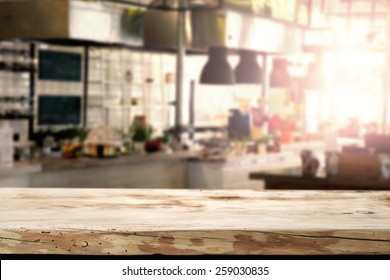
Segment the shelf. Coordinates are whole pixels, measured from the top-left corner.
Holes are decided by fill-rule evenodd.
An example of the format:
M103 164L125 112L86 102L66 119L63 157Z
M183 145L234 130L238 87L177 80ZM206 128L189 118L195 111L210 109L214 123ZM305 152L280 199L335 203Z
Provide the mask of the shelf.
M0 48L0 53L1 55L8 54L18 55L27 56L29 55L29 50L18 49L4 48Z
M99 83L97 84L102 84L105 83L101 80L88 80L88 83L94 84Z
M28 69L20 69L18 70L6 68L0 68L0 72L4 72L19 73L28 73L32 70Z
M216 132L225 132L227 131L227 127L225 126L197 126L199 127L194 127L194 131L197 132L209 132L207 131Z
M103 108L103 105L101 104L88 104L87 107L90 108Z
M0 96L0 102L8 102L12 103L19 102L29 102L33 100L31 97L27 96Z
M100 80L89 80L88 83L92 84L109 85L113 85L124 86L122 85L129 86L152 86L150 87L163 86L171 83L164 83L146 82L148 81L142 82L136 82L118 81Z
M33 117L33 115L0 115L0 120L27 120Z
M182 132L191 132L189 131L196 132L225 132L227 131L227 127L225 126L203 126L193 127L192 129L189 127L184 126L180 128L181 133ZM174 133L178 129L173 127L166 130L167 133Z
M100 80L88 80L88 83L92 84L107 85L116 85L121 86L125 84L129 84L129 83L122 81L116 81Z
M34 71L37 69L31 64L27 63L23 64L19 63L13 63L10 65L3 62L1 62L0 65L0 71L4 72L23 73L28 73L32 71Z
M121 109L132 108L136 106L132 105L128 104L130 105L121 105L109 104L111 105L106 104L108 105L103 105L104 108L113 109Z
M342 52L350 50L354 50L362 52L372 52L376 53L377 52L381 53L385 53L386 49L385 46L381 45L362 45L358 46L346 45L342 45L332 44L334 45L324 46L303 46L303 51L306 52Z

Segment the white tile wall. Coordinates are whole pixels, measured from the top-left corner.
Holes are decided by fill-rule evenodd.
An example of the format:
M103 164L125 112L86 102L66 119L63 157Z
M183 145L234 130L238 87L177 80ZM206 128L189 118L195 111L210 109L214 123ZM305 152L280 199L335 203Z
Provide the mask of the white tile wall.
M154 126L157 134L161 134L163 130L169 127L168 104L171 85L165 83L165 73L170 72L174 69L174 55L148 53L116 48L95 48L90 50L90 64L88 114L87 118L89 128L98 123L97 119L102 120L108 125L122 132L127 133L129 127L135 115L145 115L149 123ZM101 97L101 109L98 114L96 100L97 95ZM132 104L132 100L136 100L136 105ZM92 111L89 109L96 107Z

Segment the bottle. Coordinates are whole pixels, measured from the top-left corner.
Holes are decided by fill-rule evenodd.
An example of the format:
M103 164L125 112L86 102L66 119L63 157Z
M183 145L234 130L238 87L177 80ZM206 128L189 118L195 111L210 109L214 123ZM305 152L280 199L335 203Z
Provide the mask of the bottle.
M384 180L389 180L390 178L390 159L389 155L385 154L381 154L380 156L381 170L381 178Z
M337 152L326 152L326 175L329 177L333 177L337 175L338 173L338 157Z

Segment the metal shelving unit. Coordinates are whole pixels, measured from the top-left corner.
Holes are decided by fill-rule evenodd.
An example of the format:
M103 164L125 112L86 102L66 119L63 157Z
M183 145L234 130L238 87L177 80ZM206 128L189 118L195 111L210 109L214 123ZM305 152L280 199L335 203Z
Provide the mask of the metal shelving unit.
M22 140L28 140L31 135L31 127L33 119L32 109L34 104L32 96L32 90L31 77L35 71L35 66L33 58L31 55L31 46L28 42L14 41L4 41L0 43L0 123L5 121L9 122L14 131L20 135Z

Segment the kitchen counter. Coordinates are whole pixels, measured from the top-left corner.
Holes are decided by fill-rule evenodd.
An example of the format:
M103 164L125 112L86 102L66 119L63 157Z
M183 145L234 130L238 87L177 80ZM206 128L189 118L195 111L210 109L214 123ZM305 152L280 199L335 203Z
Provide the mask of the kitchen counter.
M0 187L77 188L174 188L211 188L215 189L226 188L250 188L259 189L259 185L256 181L249 185L248 175L250 171L257 171L284 166L296 166L300 164L299 158L295 153L287 152L257 155L252 154L221 159L209 158L199 158L195 152L184 151L168 154L162 153L122 156L115 158L95 158L83 157L76 159L50 158L15 164L15 165L40 166L39 172L31 173L18 173L14 170L6 177L0 175Z
M250 154L243 156L231 156L227 158L194 158L189 160L187 164L188 168L187 177L187 187L192 189L207 188L217 189L222 187L228 189L244 188L247 189L261 190L264 188L262 183L249 180L249 173L254 172L270 170L283 167L295 167L301 164L299 155L293 152L282 152L280 153L254 154Z
M324 142L303 142L283 145L281 153L253 154L238 156L230 156L226 158L199 158L195 152L184 151L170 154L162 153L122 156L115 158L103 158L103 159L83 157L76 159L52 158L43 159L24 163L40 167L39 172L23 173L10 172L7 176L0 172L0 187L68 188L184 188L203 189L207 188L218 189L251 189L260 190L265 189L262 182L249 180L248 176L250 172L260 172L279 168L296 167L300 165L300 152L303 147L310 147L320 159L324 148Z
M389 192L315 191L271 191L261 192L246 190L196 190L86 189L52 189L0 188L0 254L65 254L108 255L140 255L163 254L172 255L224 254L309 255L360 254L390 254L390 196Z
M35 162L23 161L25 162L4 163L0 163L0 179L8 178L13 177L40 172L42 171L42 164Z
M39 161L42 165L42 171L47 172L60 170L79 169L102 167L108 167L124 165L133 165L142 164L150 162L164 162L175 161L180 160L185 161L189 158L195 157L195 153L182 151L184 152L177 152L168 154L163 152L146 154L135 154L109 158L79 157L81 158L73 159L55 158L43 159Z
M196 152L188 151L175 152L168 154L163 152L147 154L135 154L109 158L80 157L76 159L52 158L46 158L35 160L19 162L15 162L11 168L8 167L4 168L0 165L0 172L6 169L8 170L15 169L21 166L25 167L29 166L41 166L41 171L52 171L70 169L79 169L100 167L109 166L115 166L131 164L140 164L153 161L154 162L160 162L174 160L188 160L196 162L215 162L224 163L230 166L261 163L269 163L282 162L291 157L298 155L301 150L308 147L321 152L324 148L324 143L320 141L314 141L310 142L302 142L285 144L282 147L281 153L270 153L259 155L251 154L239 156L230 156L227 158L199 158Z
M115 158L102 158L104 159L83 157L75 159L53 158L42 159L24 163L27 165L37 165L41 166L40 172L24 174L17 174L16 176L0 177L0 187L25 187L58 188L157 188L185 188L186 161L195 154L188 152L179 152L170 154L162 153L138 155L122 156Z

